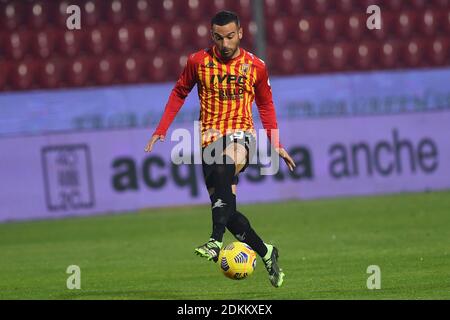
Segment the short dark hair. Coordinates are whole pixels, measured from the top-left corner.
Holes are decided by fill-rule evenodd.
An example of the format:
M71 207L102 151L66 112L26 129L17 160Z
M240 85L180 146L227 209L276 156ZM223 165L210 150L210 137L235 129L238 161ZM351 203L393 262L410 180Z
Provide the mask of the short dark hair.
M237 26L240 27L240 22L239 18L236 13L229 11L220 11L212 18L211 23L211 27L214 25L223 26L232 22L236 23Z

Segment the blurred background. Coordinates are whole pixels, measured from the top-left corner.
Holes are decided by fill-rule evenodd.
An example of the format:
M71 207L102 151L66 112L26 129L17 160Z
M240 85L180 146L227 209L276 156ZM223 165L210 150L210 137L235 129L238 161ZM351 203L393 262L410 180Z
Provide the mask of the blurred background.
M240 16L245 35L241 46L265 59L269 69L282 140L301 164L295 173L281 172L270 179L250 170L242 180L242 203L411 191L450 189L449 162L450 56L450 0L97 0L0 0L0 92L1 204L0 221L137 210L150 207L208 203L198 167L170 165L170 152L175 142L162 143L151 157L143 153L145 143L159 121L168 96L190 53L210 46L210 19L219 10L233 10ZM199 106L196 94L192 93L171 128L186 128L193 134L193 121L198 119ZM66 26L68 5L79 5L81 16L81 30L69 30ZM376 4L381 9L381 29L369 30L366 25L368 6ZM255 110L255 124L260 124Z
M216 12L226 9L236 11L241 18L244 31L243 47L266 58L272 75L290 75L310 73L339 72L407 68L441 67L449 65L450 4L448 0L268 0L261 1L243 0L165 0L35 1L21 0L15 1L1 0L0 5L0 56L1 62L0 87L2 91L103 86L118 84L174 81L184 66L188 54L210 45L210 19ZM382 9L383 27L379 30L368 30L366 26L366 8L375 3ZM66 9L69 4L77 4L81 8L82 30L67 30L66 23L68 16Z

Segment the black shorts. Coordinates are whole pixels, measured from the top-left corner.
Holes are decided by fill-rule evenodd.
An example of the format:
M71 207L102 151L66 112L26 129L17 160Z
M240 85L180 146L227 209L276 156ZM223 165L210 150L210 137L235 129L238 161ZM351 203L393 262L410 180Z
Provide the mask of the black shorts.
M205 149L212 148L206 152L214 157L215 155L215 147L223 151L232 143L238 143L244 146L247 152L246 160L244 166L240 172L244 172L248 166L251 158L256 150L256 140L254 136L251 132L239 131L234 133L223 136L217 140L206 147L202 147L202 168L205 181L207 189L213 187L212 174L215 164L216 163L205 163L204 158ZM239 180L238 175L234 175L232 183L237 185ZM217 147L218 144L221 147Z

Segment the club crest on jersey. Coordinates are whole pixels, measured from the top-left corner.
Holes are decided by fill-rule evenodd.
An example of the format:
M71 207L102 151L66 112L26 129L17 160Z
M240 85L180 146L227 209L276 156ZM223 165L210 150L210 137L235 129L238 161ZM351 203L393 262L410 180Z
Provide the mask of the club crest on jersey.
M240 72L245 76L247 75L250 68L249 64L242 64L240 67Z
M214 68L215 66L214 62L211 61L205 65L209 68Z

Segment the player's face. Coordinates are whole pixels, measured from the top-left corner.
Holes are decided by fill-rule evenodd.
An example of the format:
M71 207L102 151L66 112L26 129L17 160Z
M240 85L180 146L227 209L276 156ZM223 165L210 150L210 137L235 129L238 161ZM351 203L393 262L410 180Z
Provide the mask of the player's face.
M240 44L240 40L242 39L242 28L239 28L236 23L233 22L223 26L213 25L211 31L213 40L221 55L225 59L230 59L235 57Z

